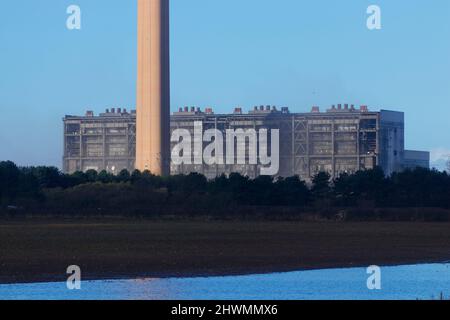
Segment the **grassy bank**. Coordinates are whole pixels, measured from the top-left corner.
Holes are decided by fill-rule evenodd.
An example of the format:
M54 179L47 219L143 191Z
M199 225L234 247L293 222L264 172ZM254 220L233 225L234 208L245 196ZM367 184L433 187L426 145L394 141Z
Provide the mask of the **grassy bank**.
M120 220L78 221L25 221L0 222L0 283L66 280L65 269L70 265L79 265L82 269L84 279L150 277L239 274L273 272L317 268L398 264L450 260L450 223L397 223L380 222L352 223L258 222L197 222L169 221L165 222Z

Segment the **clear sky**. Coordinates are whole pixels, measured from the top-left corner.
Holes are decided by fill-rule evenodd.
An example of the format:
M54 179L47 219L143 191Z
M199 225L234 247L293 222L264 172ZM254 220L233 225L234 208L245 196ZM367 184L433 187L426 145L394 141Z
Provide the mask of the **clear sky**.
M450 1L446 0L313 0L171 0L171 51L172 111L183 105L213 106L217 112L228 112L238 105L248 109L255 105L266 104L290 107L292 111L309 111L312 105L319 105L324 109L336 103L367 104L374 110L384 108L406 112L406 148L433 150L436 158L438 153L450 153L450 11ZM10 159L22 165L61 165L62 151L62 118L67 114L83 114L87 108L99 112L113 106L130 108L135 106L136 50L136 0L7 0L0 3L0 160ZM380 5L382 12L382 30L369 31L366 26L366 8L372 4ZM82 29L69 31L66 27L66 8L73 3L82 9Z

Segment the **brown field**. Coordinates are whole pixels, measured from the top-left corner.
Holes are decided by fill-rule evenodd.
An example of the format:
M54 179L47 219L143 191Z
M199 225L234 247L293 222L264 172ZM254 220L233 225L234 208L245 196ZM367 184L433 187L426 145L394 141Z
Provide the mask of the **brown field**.
M0 221L0 283L66 280L66 268L70 265L80 265L83 279L103 279L145 277L198 276L260 273L335 267L403 264L423 262L438 262L450 260L450 223L390 223L276 222L219 222L167 221L163 222L147 221L76 221L52 222L27 220L11 222Z

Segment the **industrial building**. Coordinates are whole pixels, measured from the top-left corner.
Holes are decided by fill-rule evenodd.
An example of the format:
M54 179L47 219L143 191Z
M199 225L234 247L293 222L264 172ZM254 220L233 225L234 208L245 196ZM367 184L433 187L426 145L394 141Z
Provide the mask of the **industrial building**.
M115 174L119 173L122 169L134 170L135 166L136 150L136 115L135 111L129 112L126 110L112 108L96 117L92 111L86 112L86 115L81 117L67 116L64 119L64 153L63 168L64 172L72 173L76 171L86 171L91 169L99 171L104 170Z
M404 113L384 110L375 112L364 106L343 105L337 104L322 112L319 107L313 107L309 113L291 113L288 108L279 108L272 106L259 106L245 114L241 108L236 108L232 114L215 114L211 108L201 109L194 107L181 108L171 116L171 133L177 129L183 129L193 134L197 126L201 125L201 130L215 129L224 133L229 129L279 130L279 170L277 176L288 176L299 175L303 180L308 180L318 172L325 171L336 177L343 173L351 173L380 166L387 175L411 166L429 167L426 157L429 153L405 151L404 128ZM85 116L65 116L64 121L64 172L85 171L91 169L108 171L116 174L125 168L131 171L135 168L136 136L136 112L113 108L97 116L92 111L88 111ZM227 164L201 164L193 162L178 164L171 163L171 174L187 174L193 172L201 173L210 178L235 172L254 178L261 174L261 164ZM420 161L411 162L420 155ZM171 149L175 146L176 142L172 142ZM244 152L248 151L247 145Z
M405 152L403 164L403 169L411 169L422 168L424 167L429 168L430 166L430 152L418 151L409 150L405 150Z

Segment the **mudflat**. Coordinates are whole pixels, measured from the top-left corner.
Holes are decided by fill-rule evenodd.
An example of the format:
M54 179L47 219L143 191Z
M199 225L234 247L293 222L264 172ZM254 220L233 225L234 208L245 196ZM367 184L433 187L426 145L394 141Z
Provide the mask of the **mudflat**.
M450 223L356 222L320 222L176 221L124 220L47 221L30 219L21 221L0 221L0 283L63 281L67 279L66 270L69 265L81 266L83 280L152 277L209 276L295 271L305 269L378 265L388 265L450 261Z

